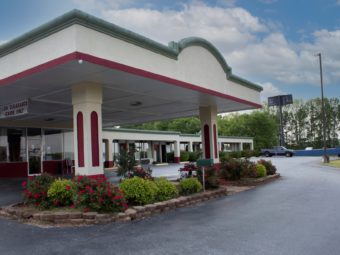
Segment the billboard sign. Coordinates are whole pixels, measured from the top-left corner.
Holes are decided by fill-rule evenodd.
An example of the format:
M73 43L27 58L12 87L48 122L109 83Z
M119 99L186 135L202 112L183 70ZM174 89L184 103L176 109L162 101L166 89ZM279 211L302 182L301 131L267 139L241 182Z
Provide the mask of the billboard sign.
M293 98L291 94L287 95L281 95L272 97L268 97L268 106L280 106L291 104L293 103Z

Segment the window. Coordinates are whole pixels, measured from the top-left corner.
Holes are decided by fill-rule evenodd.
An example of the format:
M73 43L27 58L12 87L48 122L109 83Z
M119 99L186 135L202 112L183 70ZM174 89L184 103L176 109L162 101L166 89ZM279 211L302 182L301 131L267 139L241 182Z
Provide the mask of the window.
M0 162L5 162L9 159L7 157L8 155L8 150L7 133L7 129L5 128L0 128Z
M44 159L45 161L52 160L60 160L62 159L63 137L62 131L58 130L44 130L44 137L45 141L44 146Z
M64 159L69 159L73 160L74 158L74 133L71 131L65 131L64 134L64 144L63 142L64 150Z
M0 128L0 162L19 162L26 161L26 142L25 129L15 128Z

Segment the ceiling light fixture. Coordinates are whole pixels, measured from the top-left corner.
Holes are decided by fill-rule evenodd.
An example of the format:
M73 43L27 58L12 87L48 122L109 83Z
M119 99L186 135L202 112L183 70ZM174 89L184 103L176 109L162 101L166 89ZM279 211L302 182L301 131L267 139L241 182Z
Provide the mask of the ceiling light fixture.
M130 105L135 107L138 106L142 105L142 102L138 101L134 101L136 102L131 102Z

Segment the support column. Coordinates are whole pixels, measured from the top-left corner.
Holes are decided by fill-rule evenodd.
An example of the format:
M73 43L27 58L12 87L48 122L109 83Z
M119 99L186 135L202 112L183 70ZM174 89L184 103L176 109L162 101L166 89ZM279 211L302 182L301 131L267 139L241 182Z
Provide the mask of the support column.
M113 144L110 140L106 139L103 140L105 144L105 158L104 167L107 168L112 168L113 166L113 153L112 155L113 148Z
M250 150L254 150L254 146L252 141L250 144Z
M243 143L241 141L240 146L240 151L243 151Z
M180 163L180 142L178 141L174 141L174 163Z
M102 89L100 85L87 83L83 83L72 86L72 93L73 115L74 142L75 175L100 176L104 175L103 164L101 159L102 153L102 111L101 107L102 101Z
M208 106L210 107L200 107L199 112L200 112L201 128L201 132L203 152L203 158L208 159L213 159L214 164L215 163L219 163L219 157L217 141L217 111L216 107Z
M193 152L193 144L190 140L188 143L188 150L189 152Z

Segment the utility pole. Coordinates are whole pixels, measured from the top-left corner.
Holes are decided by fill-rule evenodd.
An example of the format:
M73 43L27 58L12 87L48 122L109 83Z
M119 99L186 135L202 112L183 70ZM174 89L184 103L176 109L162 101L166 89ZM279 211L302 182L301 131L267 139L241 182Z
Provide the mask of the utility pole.
M322 58L321 53L319 53L315 55L319 57L320 75L321 91L321 103L322 119L323 137L323 162L325 163L329 163L329 157L327 156L326 145L326 123L324 102L323 83L322 63Z

